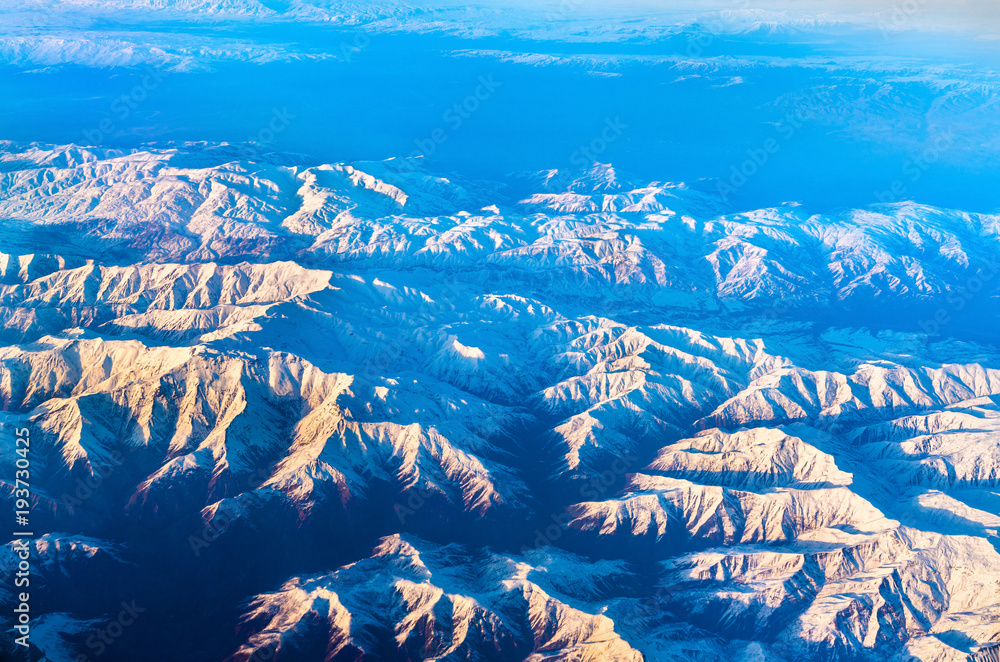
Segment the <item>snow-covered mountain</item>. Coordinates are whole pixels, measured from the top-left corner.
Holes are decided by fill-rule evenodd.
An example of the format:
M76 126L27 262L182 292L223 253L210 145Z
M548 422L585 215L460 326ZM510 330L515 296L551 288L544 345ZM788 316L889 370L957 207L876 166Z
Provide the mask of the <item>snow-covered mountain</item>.
M434 172L419 158L328 164L225 145L192 144L124 150L4 143L0 155L0 434L27 425L33 432L35 571L40 587L84 586L100 577L102 590L41 589L35 654L62 661L88 652L88 639L129 603L143 610L103 659L286 660L990 660L1000 645L1000 352L996 346L1000 216L900 203L819 215L793 205L735 213L697 185L637 181L602 163L580 171L518 173L499 183ZM14 449L0 445L4 500L13 502ZM11 575L17 558L8 546L0 575Z

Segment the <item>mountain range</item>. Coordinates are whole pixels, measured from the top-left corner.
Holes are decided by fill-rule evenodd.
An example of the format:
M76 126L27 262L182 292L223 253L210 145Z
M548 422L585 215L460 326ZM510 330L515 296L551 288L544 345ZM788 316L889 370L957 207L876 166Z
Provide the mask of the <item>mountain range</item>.
M33 436L36 612L32 656L49 660L509 660L514 661L805 660L994 661L1000 649L1000 356L994 341L1000 291L1000 216L902 202L817 214L795 203L737 212L704 184L639 180L602 163L571 171L517 172L498 182L438 172L422 158L318 164L303 156L219 143L183 143L119 149L5 142L0 147L0 435L28 426ZM10 544L0 554L0 577L14 573L18 557ZM107 637L109 618L135 614L120 636ZM13 477L17 454L3 444L0 473ZM0 602L14 601L10 582L1 583ZM13 504L14 488L4 477L3 498ZM14 626L5 608L0 627Z

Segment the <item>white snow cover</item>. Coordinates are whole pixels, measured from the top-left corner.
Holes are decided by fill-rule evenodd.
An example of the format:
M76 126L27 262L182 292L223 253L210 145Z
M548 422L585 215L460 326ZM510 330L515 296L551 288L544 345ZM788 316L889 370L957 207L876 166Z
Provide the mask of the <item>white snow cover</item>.
M32 426L37 457L44 457L35 507L66 526L35 543L41 573L77 578L127 562L152 573L142 549L83 533L124 531L124 519L167 531L214 530L210 547L253 555L279 525L290 537L333 520L341 537L315 558L246 597L232 661L266 650L290 661L306 654L357 656L393 648L418 659L630 660L989 659L1000 611L1000 354L970 326L935 317L966 283L999 259L998 217L906 203L809 216L796 205L726 214L710 196L678 182L631 182L604 165L565 177L517 175L529 194L428 171L419 160L289 166L218 145L124 151L5 143L0 154L0 319L0 424ZM50 659L64 657L91 621L68 608L44 614L41 640ZM106 507L66 504L77 479L99 476L113 484ZM989 280L964 304L987 325L996 321L997 282ZM16 454L3 445L0 476L12 476ZM358 540L370 521L393 528ZM9 546L0 573L13 568Z

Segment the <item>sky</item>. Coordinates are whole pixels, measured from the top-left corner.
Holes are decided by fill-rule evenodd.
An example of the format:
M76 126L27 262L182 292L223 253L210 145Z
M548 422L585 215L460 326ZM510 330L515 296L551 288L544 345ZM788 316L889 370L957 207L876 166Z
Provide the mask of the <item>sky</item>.
M959 31L977 36L995 38L1000 34L1000 8L994 0L718 0L674 2L647 0L613 0L606 2L595 0L548 0L539 4L554 7L578 7L593 11L618 12L660 12L668 15L677 12L746 11L761 11L782 14L795 21L834 20L860 24L887 30L918 30Z

